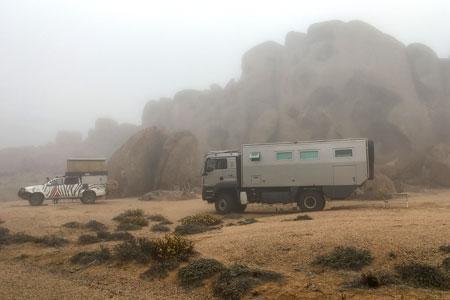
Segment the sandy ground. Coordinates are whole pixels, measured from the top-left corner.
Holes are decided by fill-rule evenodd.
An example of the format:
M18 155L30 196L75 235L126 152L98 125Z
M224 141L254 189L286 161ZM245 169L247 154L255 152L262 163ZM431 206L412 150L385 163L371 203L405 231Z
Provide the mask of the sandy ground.
M391 208L384 208L384 203L379 201L330 201L323 212L308 213L314 219L309 221L285 222L299 213L292 211L292 206L274 206L250 205L245 213L240 218L256 218L259 222L243 226L225 226L217 230L189 236L194 242L199 256L215 258L227 264L238 262L283 273L286 277L285 282L267 284L256 288L248 297L258 299L298 299L313 298L342 299L377 298L396 299L422 298L435 299L450 298L450 292L412 288L404 286L386 287L374 290L345 288L343 284L359 276L360 272L323 270L310 265L314 257L341 245L361 247L370 250L375 258L371 266L362 271L392 269L394 265L406 261L422 261L437 265L445 256L437 250L440 245L450 244L450 190L438 190L425 193L413 194L409 196L409 208L405 208L404 201L392 201ZM146 270L145 266L133 264L119 267L109 264L85 268L72 265L68 262L70 256L82 250L98 248L98 245L80 246L74 243L83 230L61 228L61 224L71 221L85 222L92 219L105 223L112 231L116 225L111 218L128 208L143 208L147 214L161 213L174 222L173 229L181 217L201 212L214 213L214 207L198 199L179 201L153 201L145 202L134 199L102 200L94 205L83 205L77 202L50 203L40 207L30 207L27 202L21 201L0 203L0 217L5 223L1 225L15 232L22 231L34 235L50 233L60 234L74 242L62 248L48 248L31 244L5 246L0 249L0 299L101 299L105 298L122 299L212 299L210 286L187 291L177 285L174 271L168 278L151 282L139 279L139 274ZM132 234L150 237L160 236L147 227ZM237 218L226 218L224 223L237 222ZM393 260L388 254L392 251L398 255Z

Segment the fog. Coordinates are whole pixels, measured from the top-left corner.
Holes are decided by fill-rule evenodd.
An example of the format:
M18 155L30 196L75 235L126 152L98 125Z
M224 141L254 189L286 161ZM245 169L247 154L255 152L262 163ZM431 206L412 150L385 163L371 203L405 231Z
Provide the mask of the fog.
M97 117L109 117L121 122L139 124L143 106L149 100L172 95L184 88L207 89L213 82L224 86L230 79L239 77L241 56L249 48L268 39L282 43L287 31L305 31L313 23L333 19L349 20L358 19L369 23L405 43L419 42L428 45L442 58L450 55L450 3L446 1L285 1L113 1L73 1L47 0L33 1L1 0L0 5L0 148L14 146L43 144L53 139L57 131L62 129L79 131L85 134Z

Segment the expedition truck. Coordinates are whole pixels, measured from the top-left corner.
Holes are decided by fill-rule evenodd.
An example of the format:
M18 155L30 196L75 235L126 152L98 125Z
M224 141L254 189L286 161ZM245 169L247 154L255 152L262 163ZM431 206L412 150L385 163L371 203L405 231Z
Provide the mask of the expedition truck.
M374 146L372 141L367 139L341 139L337 140L325 140L301 142L248 144L242 146L240 151L229 150L221 151L212 151L205 155L205 159L202 177L202 199L215 204L216 211L223 214L231 212L244 212L248 203L296 203L302 211L318 211L323 209L325 205L325 199L344 199L351 195L355 189L374 177Z
M30 205L35 206L41 205L45 199L50 199L56 202L61 199L80 199L83 204L93 204L97 197L106 195L107 174L106 163L106 159L102 158L71 158L67 160L67 170L64 176L56 177L50 180L47 177L47 182L43 184L19 188L18 197L29 201Z

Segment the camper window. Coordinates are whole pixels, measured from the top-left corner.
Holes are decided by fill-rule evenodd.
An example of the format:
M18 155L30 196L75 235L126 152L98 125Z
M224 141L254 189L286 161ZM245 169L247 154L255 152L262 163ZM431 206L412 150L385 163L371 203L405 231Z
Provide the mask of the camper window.
M253 161L260 161L261 159L261 153L259 152L251 152L249 156L250 160Z
M352 149L336 149L335 152L335 157L338 158L348 157L352 157Z
M79 178L77 177L65 177L64 182L65 185L71 185L78 184L79 182Z
M216 161L215 169L227 169L227 160L225 159L218 159L214 160Z
M292 160L292 152L276 152L276 159L279 160Z
M317 160L319 157L319 151L315 150L308 150L306 151L300 151L300 160Z

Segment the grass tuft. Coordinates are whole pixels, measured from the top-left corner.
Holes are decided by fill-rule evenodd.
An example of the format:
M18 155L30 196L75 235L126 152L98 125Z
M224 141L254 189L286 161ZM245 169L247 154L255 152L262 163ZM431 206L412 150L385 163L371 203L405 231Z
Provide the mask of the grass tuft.
M97 243L101 241L102 240L97 237L99 236L87 234L82 234L84 235L80 235L78 239L78 243L81 245L85 245L90 244Z
M258 220L254 218L246 218L248 219L241 220L237 222L237 224L242 225L247 225L252 224L258 222Z
M122 222L123 220L128 218L131 217L144 217L144 211L141 209L129 209L127 210L113 218L114 221Z
M44 235L46 236L38 237L36 238L35 243L51 247L61 247L69 243L70 242L66 239L65 238L54 235Z
M103 241L123 241L130 240L134 239L134 236L128 232L126 231L118 231L114 232L101 231L97 232L97 237Z
M201 258L191 262L186 266L181 268L178 272L178 279L181 285L186 288L196 287L202 284L203 280L209 278L225 269L224 265L218 261L214 259Z
M117 230L122 231L129 231L138 230L142 228L143 227L148 225L148 221L145 216L144 211L141 209L129 209L131 210L126 210L126 211L113 218L113 220L119 222L118 227L117 225Z
M119 244L114 247L114 255L116 259L120 262L129 262L134 261L140 263L148 263L156 251L156 244L152 241L145 238L138 238L125 241Z
M177 226L176 225L175 232L176 233L180 235L186 235L202 233L216 228L208 226L197 224L182 224Z
M90 220L84 225L84 229L85 228L89 230L96 231L103 231L107 230L107 226L104 224L95 220Z
M169 272L174 270L179 266L180 262L175 260L168 260L170 261L158 262L152 265L143 273L139 276L143 279L149 280L162 279L168 276Z
M74 264L84 265L99 264L100 264L107 261L112 257L109 249L101 246L100 250L92 251L84 251L77 254L71 257L70 262Z
M151 231L156 232L169 232L172 230L169 227L160 223L158 224L152 225L151 230Z
M449 254L450 252L450 245L443 245L439 247L439 250L445 253Z
M445 270L450 272L450 257L445 258L442 262L442 266Z
M396 266L395 270L399 275L402 280L409 285L420 288L432 288L437 289L446 290L450 289L450 280L446 274L445 274L436 267L429 265L421 263L412 263Z
M350 283L348 287L357 288L378 288L382 286L386 286L400 283L399 280L394 273L386 271L371 271L369 272L361 274L360 277Z
M335 248L334 250L329 253L325 255L317 256L313 263L314 265L318 265L338 270L361 270L363 267L372 264L373 258L369 250L358 249L354 247L344 247L340 246Z
M207 226L213 226L222 223L222 219L219 218L208 214L195 214L197 215L189 216L185 217L180 220L181 224L186 225L191 224Z
M154 240L155 244L155 248L154 259L161 261L165 261L174 260L182 261L187 260L189 256L193 255L193 245L192 241L190 241L178 235L173 233L168 233L164 237Z
M147 216L147 219L153 222L160 222L158 223L165 225L169 225L173 223L161 214L155 214L153 215Z
M73 221L72 222L68 222L62 225L62 227L73 229L80 229L85 227L85 225L79 222Z
M254 287L262 283L269 282L276 282L281 280L284 278L281 274L270 271L266 271L257 269L252 269L244 265L234 265L223 270L214 285L213 290L216 296L226 299L241 299L241 297Z

